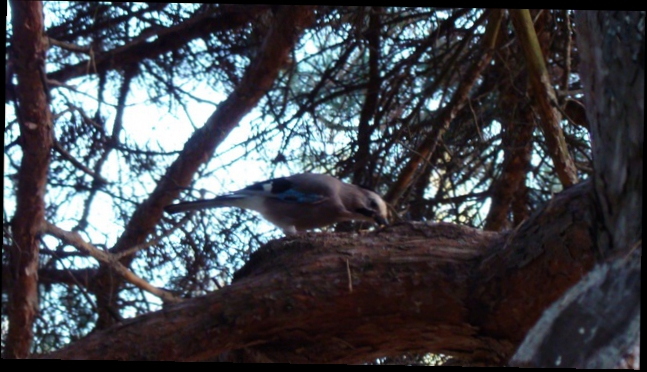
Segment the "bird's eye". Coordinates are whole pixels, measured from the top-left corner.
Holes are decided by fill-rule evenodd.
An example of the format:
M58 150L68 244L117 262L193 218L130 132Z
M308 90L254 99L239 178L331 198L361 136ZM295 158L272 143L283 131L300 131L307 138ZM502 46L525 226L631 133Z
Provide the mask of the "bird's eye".
M372 199L370 199L369 203L369 207L374 210L377 210L378 209L378 205L376 201Z

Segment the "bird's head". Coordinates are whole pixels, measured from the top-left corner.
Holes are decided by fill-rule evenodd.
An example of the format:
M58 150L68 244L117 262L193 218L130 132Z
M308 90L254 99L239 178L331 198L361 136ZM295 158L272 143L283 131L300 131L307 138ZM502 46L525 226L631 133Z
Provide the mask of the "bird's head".
M361 192L363 197L359 199L359 205L355 205L353 211L365 218L360 218L362 219L374 221L379 225L388 225L388 215L389 211L386 202L376 193L370 190L361 188Z

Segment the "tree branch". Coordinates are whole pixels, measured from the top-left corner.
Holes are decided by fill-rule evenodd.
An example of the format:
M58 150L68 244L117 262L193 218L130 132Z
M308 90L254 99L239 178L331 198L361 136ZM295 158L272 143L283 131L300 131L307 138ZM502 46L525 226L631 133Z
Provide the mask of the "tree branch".
M507 234L493 233L451 224L402 224L370 234L304 234L271 242L254 253L244 268L237 272L231 285L203 297L168 306L156 313L146 314L106 330L93 333L81 341L48 355L47 358L206 360L226 360L239 350L257 360L303 363L307 362L356 363L372 358L398 355L404 352L436 352L489 363L503 363L514 351L545 308L575 283L593 266L593 247L590 229L594 216L590 208L591 186L587 182L563 192L514 232ZM350 291L349 270L352 283Z
M461 81L449 104L443 108L432 130L421 144L400 173L398 178L385 197L386 201L392 204L396 203L404 193L411 183L420 164L423 163L434 152L438 142L459 110L463 107L468 97L469 92L482 72L491 61L502 15L501 10L494 10L489 17L488 24L482 46L482 56L471 65L465 76Z
M58 153L65 159L71 162L76 168L89 175L100 184L106 184L109 182L100 175L96 173L90 169L78 160L71 155L58 141L54 141L53 146L54 150Z
M576 168L568 150L560 124L561 115L557 107L557 101L555 92L551 84L550 77L545 66L544 57L539 46L539 42L528 9L510 9L509 11L514 27L527 62L537 108L542 119L540 123L546 142L549 154L553 161L558 176L564 188L578 182Z
M96 273L98 271L94 268L68 270L62 270L47 268L40 268L38 271L39 284L62 284L86 287ZM10 276L11 270L9 266L3 265L2 268L2 292L7 294L11 286L11 280Z
M187 142L182 152L169 168L147 200L140 204L125 227L125 231L112 249L112 253L120 253L132 247L144 243L147 236L153 232L163 214L163 207L171 203L190 182L198 168L211 158L216 148L238 124L241 118L253 108L272 85L301 32L312 22L313 7L293 7L285 6L279 11L275 18L275 23L268 33L261 49L248 68L240 84L216 110L207 121ZM119 284L109 280L109 272L102 268L102 274L97 279L99 309L110 308L109 302L114 301ZM102 321L110 318L100 312L99 327L107 326ZM133 256L122 258L122 263L127 266Z
M265 5L258 5L244 8L234 5L225 5L218 8L218 13L208 12L193 17L178 25L167 28L160 28L129 43L109 51L95 51L94 61L94 69L88 69L89 60L80 62L74 65L64 67L60 70L48 74L48 79L64 82L70 79L86 75L91 72L104 72L108 70L120 69L125 66L140 62L144 59L151 59L185 45L191 40L198 37L204 37L217 31L236 29L246 24L258 14L268 10L269 6ZM154 41L149 41L153 35L157 36Z
M167 291L153 286L135 274L119 262L115 256L100 250L92 245L84 241L78 233L66 231L55 226L45 221L43 227L43 232L56 237L67 244L72 245L80 251L86 253L107 266L127 281L144 290L160 298L167 303L174 303L182 301Z
M371 136L378 124L375 121L371 126L371 119L375 120L375 117L380 89L381 81L379 66L381 50L380 39L381 19L381 7L371 7L369 10L369 25L366 33L366 37L368 44L368 59L369 74L367 83L365 100L360 113L357 137L357 149L354 155L355 161L353 175L353 183L374 187L374 180L369 176L375 172L375 164L368 165L374 160L370 155Z
M508 114L502 122L503 131L502 138L504 157L502 168L499 178L494 181L490 189L491 196L491 206L487 216L484 229L492 231L499 231L507 225L512 203L517 202L515 198L521 188L525 187L526 174L530 168L530 161L533 142L531 137L536 126L534 117L525 97L512 88L522 82L527 86L527 75L519 74L516 80L506 85L499 101L501 105ZM525 201L516 205L518 214L525 206Z

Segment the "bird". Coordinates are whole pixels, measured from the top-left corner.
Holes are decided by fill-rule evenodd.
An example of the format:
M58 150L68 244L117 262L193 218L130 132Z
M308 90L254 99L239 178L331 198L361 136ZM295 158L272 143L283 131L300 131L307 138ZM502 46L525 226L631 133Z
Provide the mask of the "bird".
M376 193L370 190L353 184L349 184L329 175L312 173L302 173L286 177L276 178L252 184L242 189L210 199L183 202L166 206L164 210L170 214L200 209L226 207L235 207L257 211L267 220L279 228L287 235L295 234L299 232L327 226L342 221L358 220L375 222L379 225L388 225L388 209L384 200Z

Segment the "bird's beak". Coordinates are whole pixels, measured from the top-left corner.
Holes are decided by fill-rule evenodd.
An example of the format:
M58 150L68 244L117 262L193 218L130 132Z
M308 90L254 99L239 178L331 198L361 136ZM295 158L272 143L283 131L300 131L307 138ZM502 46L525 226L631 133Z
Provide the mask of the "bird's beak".
M377 214L374 218L375 222L379 225L381 226L386 225L388 225L388 223L387 219L381 216L377 216Z

